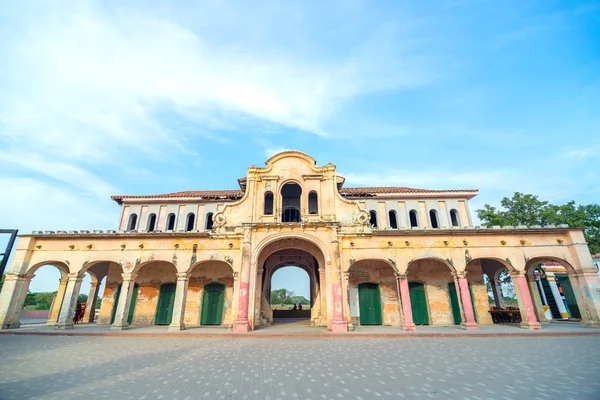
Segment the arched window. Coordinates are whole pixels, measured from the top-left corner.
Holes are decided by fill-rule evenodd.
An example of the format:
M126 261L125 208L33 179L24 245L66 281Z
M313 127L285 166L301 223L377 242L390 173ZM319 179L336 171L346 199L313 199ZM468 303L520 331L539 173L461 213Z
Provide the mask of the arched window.
M435 210L430 210L429 215L430 215L431 225L432 228L439 228L439 226L437 218L437 214Z
M454 227L458 227L459 225L459 221L458 214L457 210L453 209L451 211L450 209L451 225Z
M273 203L274 197L272 192L266 192L264 198L264 214L267 215L272 215L273 213Z
M175 228L175 215L176 214L172 213L168 215L167 220L166 230L168 230L173 231Z
M308 202L309 214L318 214L318 197L316 192L313 191L309 193L308 198Z
M208 213L206 216L206 230L211 230L213 227L213 213Z
M152 213L153 214L150 214L148 218L147 231L150 232L154 231L156 227L156 214Z
M415 210L411 210L409 213L410 224L411 228L414 227L418 227L418 220L417 213Z
M129 218L127 230L134 231L132 230L136 230L137 222L137 214L134 213L129 216Z
M194 230L195 224L195 214L193 213L189 213L187 216L186 227L186 231L190 231Z
M390 226L392 229L396 229L398 228L397 217L396 213L394 210L390 210L388 214L389 214L389 222Z
M377 228L378 227L377 222L377 215L376 211L372 210L369 212L370 216L370 224L373 228Z
M300 205L300 197L302 193L302 189L299 184L293 183L288 183L283 186L281 190L282 202L282 222L301 222Z

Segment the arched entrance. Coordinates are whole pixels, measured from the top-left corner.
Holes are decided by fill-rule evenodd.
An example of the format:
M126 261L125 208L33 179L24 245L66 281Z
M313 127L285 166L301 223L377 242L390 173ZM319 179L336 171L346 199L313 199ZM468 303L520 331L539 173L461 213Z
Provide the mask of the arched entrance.
M306 272L309 278L310 294L308 312L304 311L309 317L307 324L318 326L327 326L327 316L328 310L327 297L325 289L326 274L325 269L325 257L319 246L308 240L295 237L286 237L272 242L263 247L257 255L257 265L261 266L257 272L257 279L255 303L257 312L254 316L255 326L272 325L275 317L271 302L271 286L273 274L281 268L293 266L300 268Z
M292 263L285 263L285 262L273 269L271 280L269 284L270 292L266 294L273 312L273 320L284 319L310 319L311 315L311 286L309 269L304 265Z
M189 271L190 277L187 292L184 320L186 326L197 326L201 325L212 326L218 326L229 325L233 323L232 307L234 292L234 272L231 266L227 263L223 261L213 260L203 260L193 265Z
M282 209L281 222L301 222L301 199L302 189L300 185L296 183L286 183L281 187Z
M225 292L225 285L215 282L204 286L203 291L202 304L200 322L201 325L221 325L223 317L223 313Z
M358 284L360 316L360 325L382 325L382 317L381 296L379 284L369 282Z

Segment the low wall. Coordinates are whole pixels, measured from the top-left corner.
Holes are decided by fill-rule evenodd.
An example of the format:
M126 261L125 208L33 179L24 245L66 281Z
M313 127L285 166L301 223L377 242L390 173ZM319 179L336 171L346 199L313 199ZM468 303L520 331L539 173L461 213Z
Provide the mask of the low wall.
M49 316L49 310L23 310L21 313L20 317L23 318L47 319Z
M312 310L309 309L305 310L273 310L273 318L303 318L310 319L311 315L311 311Z

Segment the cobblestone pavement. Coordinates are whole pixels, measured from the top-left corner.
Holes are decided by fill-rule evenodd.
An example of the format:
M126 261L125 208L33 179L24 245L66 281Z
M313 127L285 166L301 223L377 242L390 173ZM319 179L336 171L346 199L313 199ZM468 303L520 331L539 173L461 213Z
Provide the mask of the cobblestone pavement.
M193 338L57 337L0 335L0 399L273 399L384 399L388 398L423 399L600 399L600 337L493 338L410 338L396 339L374 338Z

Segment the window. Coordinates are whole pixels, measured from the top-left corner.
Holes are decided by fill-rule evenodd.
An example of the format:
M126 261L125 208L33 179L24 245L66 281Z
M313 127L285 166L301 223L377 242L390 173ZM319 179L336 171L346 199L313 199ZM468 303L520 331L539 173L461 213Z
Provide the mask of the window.
M273 213L273 202L274 198L272 192L266 192L264 198L264 214L267 215L272 215Z
M288 183L283 186L281 190L282 202L282 222L301 222L300 205L300 197L302 193L302 189L299 184L293 183Z
M396 211L392 210L388 212L389 216L389 221L390 227L393 229L397 229L398 227Z
M208 213L206 216L206 230L211 230L213 227L213 213Z
M156 227L156 214L152 213L148 218L147 231L150 232L154 231Z
M127 230L128 230L132 231L136 229L137 223L137 214L133 213L135 214L131 214L129 218Z
M450 209L451 225L454 227L458 227L459 225L458 214L457 210L453 209L451 211Z
M376 228L378 227L377 222L377 215L376 211L372 210L369 212L370 216L370 224L372 228Z
M430 210L429 215L430 215L431 225L432 228L439 228L439 226L437 218L437 214L435 210Z
M417 213L415 210L411 210L409 213L410 224L411 228L414 227L418 227L418 220Z
M312 191L311 193L310 191L308 198L308 202L309 214L318 214L318 197L316 192Z
M193 213L189 213L187 217L186 227L186 231L190 231L194 230L195 224L195 214Z
M175 215L176 214L172 213L168 215L167 220L166 230L168 230L173 231L175 228Z

